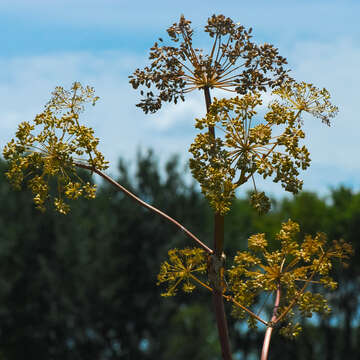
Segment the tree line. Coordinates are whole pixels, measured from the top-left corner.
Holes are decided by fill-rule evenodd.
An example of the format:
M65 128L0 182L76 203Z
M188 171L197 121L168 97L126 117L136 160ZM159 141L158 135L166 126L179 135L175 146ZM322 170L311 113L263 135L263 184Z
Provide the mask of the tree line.
M6 164L0 160L0 359L11 360L28 358L73 360L100 359L220 359L220 350L210 308L212 299L202 290L189 297L183 294L166 300L160 297L161 289L155 284L159 268L170 248L193 246L177 229L134 203L105 184L100 184L96 199L76 201L72 204L71 216L65 217L51 211L42 214L34 208L30 194L25 191L13 192L4 176ZM259 216L250 205L247 198L236 200L231 211L226 217L226 253L231 258L239 247L246 247L248 236L264 231L270 238L279 230L281 222L290 218L300 224L303 235L324 231L330 239L343 238L353 244L355 254L347 268L333 269L340 288L328 297L333 312L329 318L312 318L302 322L303 331L297 340L291 341L278 336L273 338L270 358L315 359L359 359L359 296L360 276L358 248L360 213L360 195L343 186L332 190L327 198L322 198L313 193L303 192L291 199L272 200L272 211L265 217ZM145 200L180 220L206 243L211 241L212 217L210 209L195 185L186 182L183 171L176 157L169 159L162 176L155 155L151 151L138 155L133 173L126 161L120 160L118 181ZM261 346L264 329L248 330L245 323L230 318L230 332L235 358L250 360ZM83 173L86 180L91 181L90 175Z

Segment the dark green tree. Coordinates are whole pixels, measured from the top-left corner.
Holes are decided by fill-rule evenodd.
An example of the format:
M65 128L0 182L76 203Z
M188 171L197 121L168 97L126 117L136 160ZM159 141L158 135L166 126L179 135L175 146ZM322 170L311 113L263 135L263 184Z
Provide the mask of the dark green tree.
M156 278L159 264L166 254L169 244L177 246L184 241L184 235L150 212L137 206L129 199L103 184L93 206L89 207L86 200L72 203L72 216L67 219L52 212L41 214L33 207L31 197L26 191L12 192L4 177L5 163L0 161L0 192L2 201L0 220L0 269L2 285L0 291L0 349L6 359L22 359L31 354L37 359L141 359L164 358L180 335L169 331L168 325L173 322L183 326L175 312L187 298L181 298L170 301L160 301ZM144 155L139 154L134 177L129 175L124 162L120 162L120 181L143 197L167 210L173 216L185 212L184 223L206 236L206 218L207 206L193 186L186 184L176 158L170 159L166 165L164 178L160 177L154 155L150 152ZM195 322L199 306L195 301L194 310L188 305L188 312L193 313L194 319L189 326L199 326ZM193 344L189 343L186 352L195 356ZM214 345L205 354L213 353ZM183 334L187 331L187 327L182 327ZM92 180L83 174L85 180ZM209 336L206 329L204 337Z

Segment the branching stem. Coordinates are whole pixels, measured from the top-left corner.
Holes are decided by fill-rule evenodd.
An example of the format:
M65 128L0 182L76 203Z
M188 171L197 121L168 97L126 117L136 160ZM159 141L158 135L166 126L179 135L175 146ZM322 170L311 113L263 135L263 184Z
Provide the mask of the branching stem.
M242 305L238 302L231 296L229 295L225 295L224 293L223 297L228 301L230 301L245 311L251 316L253 317L260 322L267 326L270 324L264 320L259 316L250 310L246 307Z
M270 324L264 320L259 316L246 307L242 305L234 299L231 295L227 295L223 293L222 296L227 301L231 302L245 311L251 316L253 317L260 322L267 326ZM211 292L214 292L213 288L209 286L205 283L203 282L195 276L190 273L189 276L196 282Z
M172 223L182 230L189 237L193 240L202 248L209 254L213 254L213 250L208 247L186 228L184 226L174 219L160 210L151 205L147 204L147 203L136 196L128 190L103 172L99 170L88 165L83 164L79 163L74 164L78 167L86 169L94 172L121 191L126 195L137 202L142 206L154 212Z
M284 318L291 309L296 303L299 299L300 297L305 291L309 283L311 283L313 278L318 271L319 268L326 254L327 253L323 253L316 268L317 269L314 269L312 273L303 286L300 291L294 298L287 307L275 321L275 323L279 322L280 320Z
M219 337L222 353L223 360L232 360L226 316L224 306L223 297L223 293L218 290L213 290L213 298L215 315L218 329ZM224 241L224 216L218 213L214 213L214 254L220 262L223 253ZM204 87L204 92L207 114L210 110L211 102L210 91L208 87ZM211 137L215 140L215 131L214 126L209 126L209 133ZM217 276L221 276L219 273Z

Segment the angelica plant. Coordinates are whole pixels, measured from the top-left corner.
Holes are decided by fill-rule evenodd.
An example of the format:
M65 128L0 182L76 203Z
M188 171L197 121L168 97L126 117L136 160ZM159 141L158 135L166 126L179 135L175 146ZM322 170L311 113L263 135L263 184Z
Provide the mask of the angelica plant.
M298 334L298 326L290 327L295 310L306 316L315 312L327 312L328 308L324 296L309 291L309 284L322 284L334 289L335 283L329 275L333 259L347 259L352 251L350 245L339 241L326 246L326 235L307 236L301 243L296 237L298 225L290 221L282 226L277 238L279 245L276 251L270 249L263 233L249 238L249 251L237 253L233 267L227 269L225 265L224 242L224 219L240 186L251 181L254 187L252 203L261 214L269 211L270 203L265 193L257 191L255 175L281 183L285 190L295 194L303 187L299 170L306 170L310 164L310 152L301 142L306 135L303 129L303 113L309 113L328 125L337 112L337 107L331 104L329 92L304 82L297 82L289 76L286 59L278 54L278 50L270 44L257 45L252 40L251 31L222 15L212 15L204 29L213 41L208 53L193 46L193 31L190 21L181 16L179 22L166 29L171 44L165 45L162 38L150 50L150 66L137 70L129 77L132 88L139 89L142 99L138 105L145 113L158 111L164 102L185 101L188 93L195 90L203 92L206 111L205 118L194 120L194 125L199 131L189 148L191 154L190 169L214 212L214 246L207 245L175 219L144 201L105 174L108 164L98 149L99 139L94 136L94 130L82 123L80 116L87 103L95 104L98 99L93 88L75 82L69 90L57 86L45 108L33 121L20 123L14 138L4 147L3 155L10 165L6 175L18 190L25 182L32 192L35 205L43 211L51 201L59 213L66 214L70 211L71 201L83 196L94 199L97 186L82 181L78 174L78 169L85 169L97 174L142 206L171 222L199 247L169 250L169 259L161 265L157 284L167 283L166 296L174 296L180 287L187 293L192 292L198 284L212 293L223 360L232 359L223 300L233 303L233 315L242 318L247 317L251 327L258 321L267 326L262 353L262 360L267 358L272 329L280 324L284 334ZM265 293L275 294L274 312L270 320L256 314L252 309L252 304ZM211 99L211 89L224 90L234 94L233 98ZM262 95L270 92L272 99L264 116L259 118L259 109L263 104ZM55 182L57 189L50 189Z
M280 182L286 191L297 193L302 187L299 170L306 170L310 164L310 154L305 145L299 145L304 136L302 117L305 112L321 119L323 123L330 125L330 120L337 114L338 108L331 104L329 91L304 82L299 83L290 77L286 59L278 54L278 50L270 44L257 45L252 40L251 29L247 30L241 25L222 15L213 15L203 30L210 36L212 44L208 53L193 46L193 31L190 21L181 16L179 22L166 29L172 45L165 45L162 38L151 48L149 58L151 64L143 69L137 69L129 79L134 89L140 89L141 101L137 104L145 113L158 111L164 102L185 101L188 93L195 90L203 91L206 108L206 117L195 121L195 127L202 131L195 138L189 149L191 154L190 165L193 176L199 183L203 192L214 212L214 233L213 252L209 255L208 268L209 285L212 289L216 317L223 358L231 360L231 353L223 301L224 267L224 216L229 211L237 189L250 180L255 188L251 203L261 214L269 211L270 203L265 193L257 191L254 176L273 177L273 181ZM269 91L274 98L262 120L257 119L258 108L262 105L261 95ZM229 99L211 99L211 89L224 90L237 95Z

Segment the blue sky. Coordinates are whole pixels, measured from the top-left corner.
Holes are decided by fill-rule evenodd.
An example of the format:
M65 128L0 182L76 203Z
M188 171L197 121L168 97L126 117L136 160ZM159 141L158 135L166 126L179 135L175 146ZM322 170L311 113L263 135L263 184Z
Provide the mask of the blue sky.
M135 105L137 96L128 83L127 76L138 67L146 66L148 50L160 35L165 37L165 30L183 14L192 21L196 30L200 32L208 17L215 13L222 13L247 27L253 27L254 42L268 42L279 48L281 55L287 58L294 77L328 89L340 111L331 128L326 127L314 119L306 119L307 143L311 153L312 165L303 175L304 188L325 195L331 187L346 184L360 191L359 130L359 117L358 113L360 77L358 67L360 63L360 27L358 20L360 1L303 0L291 1L187 1L126 1L104 0L100 1L66 0L0 0L0 148L14 135L18 122L32 119L43 107L55 85L67 87L75 80L93 86L101 99L95 108L89 108L83 115L83 119L94 127L101 140L101 149L112 165L109 171L115 175L118 156L132 161L138 148L153 148L162 162L171 154L179 153L184 162L188 156L187 149L195 134L193 127L194 118L204 115L204 103L199 93L191 93L192 97L177 106L168 105L155 115L145 115ZM275 195L283 194L281 186L261 182L261 187ZM206 37L199 37L200 46L206 44Z

